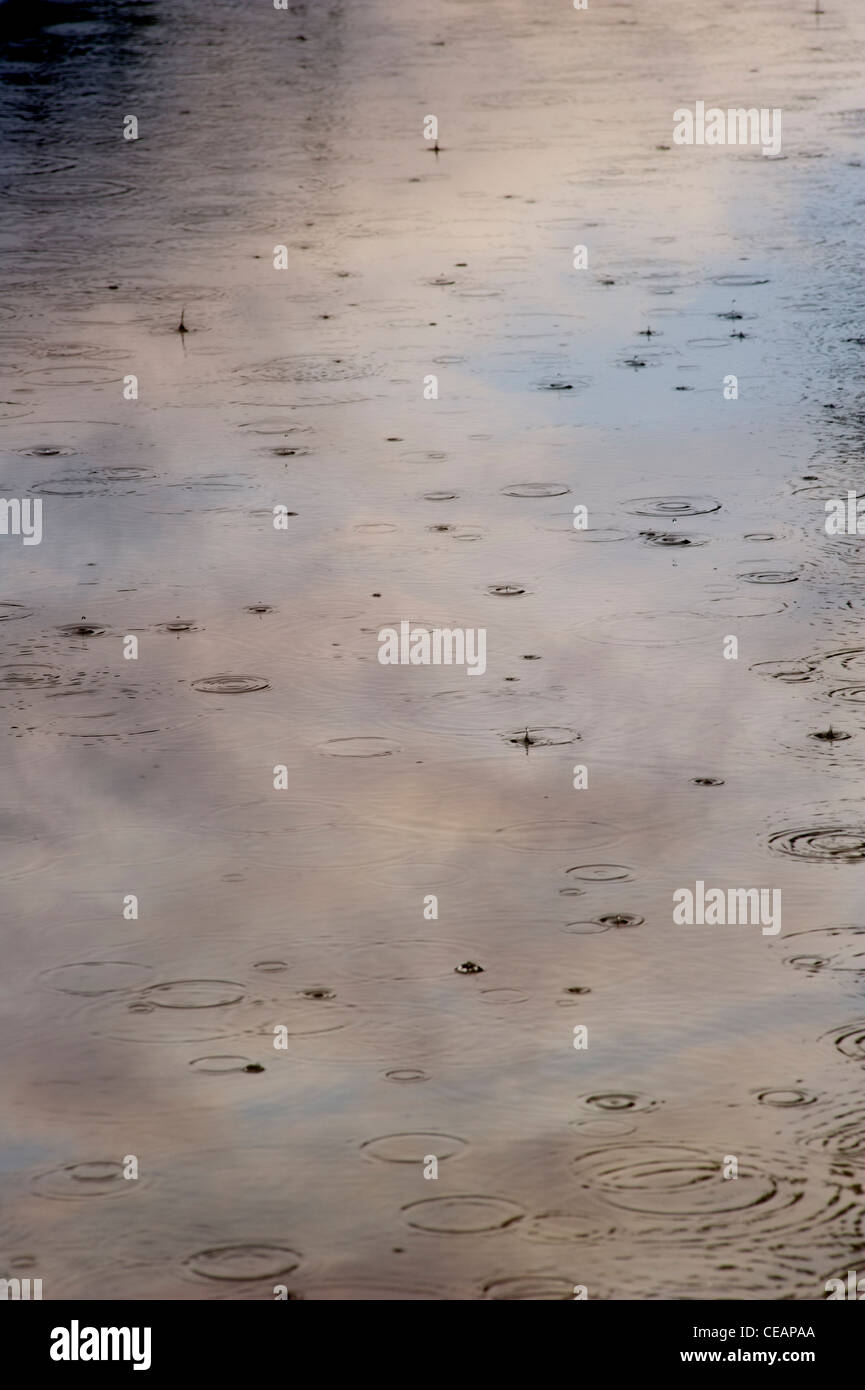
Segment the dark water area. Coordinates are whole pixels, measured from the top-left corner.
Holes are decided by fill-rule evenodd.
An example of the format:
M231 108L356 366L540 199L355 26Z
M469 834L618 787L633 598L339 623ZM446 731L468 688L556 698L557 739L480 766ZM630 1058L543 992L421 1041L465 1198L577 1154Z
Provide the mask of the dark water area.
M865 487L864 12L857 0L719 7L707 1L540 6L531 0L309 2L0 4L0 495L42 500L42 543L0 535L0 883L3 895L0 1277L42 1277L45 1299L272 1299L279 1284L301 1299L571 1299L578 1284L594 1299L824 1299L826 1280L865 1260L865 626L865 537L825 532L825 502ZM672 111L695 102L784 110L782 153L674 145ZM486 669L380 664L378 632L401 624L486 631ZM779 890L781 926L676 924L672 894L695 885ZM427 114L438 116L437 150L423 136Z

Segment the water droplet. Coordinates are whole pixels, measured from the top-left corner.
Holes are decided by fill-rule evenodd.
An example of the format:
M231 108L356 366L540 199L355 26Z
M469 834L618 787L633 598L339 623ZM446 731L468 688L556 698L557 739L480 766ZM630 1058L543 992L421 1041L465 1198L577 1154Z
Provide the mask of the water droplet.
M812 973L826 970L861 973L865 974L865 928L850 926L811 929L785 936L784 943L794 948L795 954L785 958L785 963Z
M851 684L851 685L836 687L828 692L829 696L844 703L857 705L865 703L865 684ZM837 732L835 737L843 737L850 738L849 734L843 735Z
M302 1257L297 1252L282 1246L262 1244L245 1244L215 1247L198 1252L184 1259L184 1267L197 1276L209 1279L235 1281L250 1281L286 1275L297 1269Z
M64 993L89 997L93 997L134 988L151 972L151 967L133 962L109 960L74 963L43 971L39 978L48 987Z
M736 287L751 287L765 284L770 282L768 277L758 277L751 275L734 273L732 274L725 274L715 277L711 277L711 283L721 286Z
M666 532L644 531L639 533L647 545L662 548L683 548L706 545L709 538L693 535L687 535L681 532Z
M81 621L60 626L57 630L65 635L85 637L99 635L105 632L105 627L82 620Z
M722 503L708 496L683 497L679 496L662 496L633 499L624 504L626 510L632 514L665 517L687 517L709 513L720 510Z
M647 1111L656 1108L659 1102L648 1097L635 1093L611 1093L594 1093L581 1098L581 1103L591 1108L607 1112L634 1111Z
M742 581L753 584L785 584L797 582L800 576L795 570L785 569L752 569L739 572L737 577Z
M198 1009L222 1007L239 1003L244 997L244 986L229 981L210 979L187 979L156 984L148 987L141 993L144 1000L162 1008L181 1009Z
M397 745L381 737L375 736L359 736L327 740L324 744L320 745L320 751L331 756L366 758L389 756L401 751Z
M93 1160L65 1165L36 1176L32 1183L33 1191L39 1196L58 1199L68 1199L110 1197L129 1195L140 1187L141 1180L126 1180L123 1176L123 1165L113 1160Z
M406 1132L382 1136L365 1142L360 1146L361 1152L381 1161L390 1163L421 1164L427 1154L435 1155L441 1162L465 1150L468 1146L467 1141L455 1136L432 1132L410 1133Z
M548 498L567 494L571 489L563 483L526 482L512 485L501 489L503 495L522 498Z
M811 1192L806 1191L803 1180L782 1167L783 1177L771 1174L740 1153L737 1181L723 1181L721 1155L681 1145L647 1143L611 1146L579 1158L574 1165L578 1176L609 1205L638 1217L654 1218L645 1228L645 1235L662 1233L665 1228L686 1232L703 1241L711 1229L714 1239L758 1238L762 1231L801 1229L814 1219L824 1219L837 1197L837 1186L820 1181Z
M26 609L23 605L11 602L0 602L0 622L19 620L33 616L33 610Z
M599 863L574 866L565 871L568 875L584 881L593 882L630 881L633 871L627 866L616 864L605 864Z
M812 681L817 678L818 668L817 663L804 659L794 659L786 661L776 661L756 663L749 668L761 675L792 684L804 683Z
M563 727L550 727L546 728L531 728L512 731L501 736L508 742L518 746L534 747L539 746L554 746L572 743L580 740L580 735L577 731Z
M21 449L14 452L26 457L60 457L71 456L75 454L76 450L70 447L64 446L36 446L28 448Z
M791 1108L811 1104L816 1101L816 1096L812 1093L793 1088L787 1089L767 1089L758 1093L757 1098L759 1103L778 1108Z
M518 1204L502 1198L480 1195L458 1195L431 1198L411 1203L402 1208L409 1225L417 1229L440 1233L455 1234L476 1233L504 1229L523 1219L525 1212Z
M855 863L865 859L865 829L856 827L834 826L818 826L813 828L795 829L776 832L769 837L769 845L774 852L806 860L819 862Z
M209 1074L226 1074L245 1071L252 1065L247 1057L240 1055L224 1054L205 1056L191 1060L188 1065L198 1072Z
M506 1301L564 1301L574 1299L574 1282L566 1278L534 1274L529 1274L494 1281L484 1287L484 1298L489 1300Z
M228 675L224 674L196 680L192 682L192 688L202 693L222 695L229 695L256 692L269 687L269 681L261 677L249 675Z
M480 990L480 996L483 1001L493 1004L515 1004L525 1002L530 998L528 994L515 988L507 987L494 987Z
M860 1021L848 1025L838 1031L823 1036L831 1036L834 1046L845 1056L865 1064L865 1022Z
M7 665L0 668L0 688L14 689L19 688L37 688L54 685L60 680L60 674L57 668L48 666L26 665Z

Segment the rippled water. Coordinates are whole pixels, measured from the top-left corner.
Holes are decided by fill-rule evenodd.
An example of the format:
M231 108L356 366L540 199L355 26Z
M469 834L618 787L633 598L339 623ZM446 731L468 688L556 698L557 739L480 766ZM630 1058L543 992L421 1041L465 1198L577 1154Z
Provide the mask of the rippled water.
M774 0L725 18L709 0L572 7L435 1L349 4L60 0L52 7L0 4L0 241L6 274L0 309L0 473L5 497L43 498L42 544L0 535L0 702L5 718L0 864L4 895L0 1278L30 1260L47 1298L256 1298L476 1300L651 1299L811 1299L865 1250L865 968L861 538L824 534L825 500L865 487L861 371L862 7L835 0L824 15ZM784 108L784 155L671 147L671 118L685 94ZM783 930L674 926L672 892L695 883L781 889ZM400 624L487 630L487 671L380 665L377 632ZM422 137L428 110L441 122L437 152ZM124 113L138 114L139 140L122 139Z

